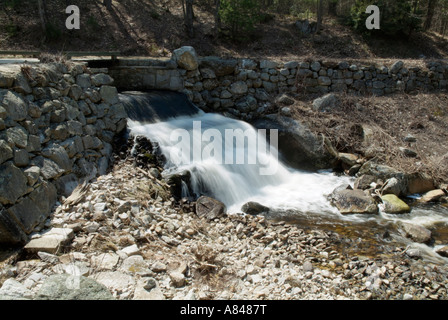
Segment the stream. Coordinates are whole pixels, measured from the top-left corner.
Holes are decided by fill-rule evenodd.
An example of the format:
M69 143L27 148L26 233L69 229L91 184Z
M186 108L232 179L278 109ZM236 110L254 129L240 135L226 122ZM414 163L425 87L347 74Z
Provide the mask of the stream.
M448 206L440 204L414 204L420 195L415 195L405 200L413 207L411 213L397 215L387 214L381 211L376 215L343 215L328 202L327 196L337 187L343 184L353 184L355 178L337 175L330 171L309 172L290 168L280 161L275 139L275 132L270 133L271 144L266 139L266 132L256 129L246 122L211 113L205 113L189 102L184 95L178 93L153 91L155 92L125 92L120 94L120 99L124 104L129 116L128 127L133 136L142 135L159 144L161 150L167 160L163 175L189 171L191 178L188 185L184 187L183 196L195 196L206 195L219 200L226 205L228 214L240 214L242 205L250 201L256 202L270 208L268 218L298 224L302 228L327 230L336 232L352 240L350 244L341 244L340 250L348 250L352 253L373 257L385 253L385 246L390 244L417 249L425 259L440 263L447 263L448 259L442 257L434 251L448 244ZM407 222L423 226L432 231L434 243L427 245L414 243L399 233L397 225L399 221Z

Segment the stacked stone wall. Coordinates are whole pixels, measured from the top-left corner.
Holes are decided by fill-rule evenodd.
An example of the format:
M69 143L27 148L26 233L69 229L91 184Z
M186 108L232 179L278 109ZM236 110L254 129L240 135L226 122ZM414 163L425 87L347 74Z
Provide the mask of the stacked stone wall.
M106 172L112 152L112 142L115 134L126 128L126 113L118 98L117 89L111 85L114 81L108 74L108 69L88 69L84 63L54 63L50 64L16 65L0 65L0 243L24 243L32 233L42 228L56 203L63 196L68 197L77 185L84 181L88 181Z
M117 87L129 90L162 89L185 92L192 101L201 107L213 111L228 112L240 118L247 120L263 112L268 104L280 93L309 93L324 94L332 92L347 92L351 94L363 94L382 95L403 92L445 90L448 83L448 64L443 61L426 62L425 66L417 67L414 63L403 61L392 62L388 65L375 63L365 63L342 61L298 61L280 62L268 60L240 59L225 59L214 57L198 57L193 47L183 47L174 51L172 58L168 60L144 59L122 59L117 67L109 69Z

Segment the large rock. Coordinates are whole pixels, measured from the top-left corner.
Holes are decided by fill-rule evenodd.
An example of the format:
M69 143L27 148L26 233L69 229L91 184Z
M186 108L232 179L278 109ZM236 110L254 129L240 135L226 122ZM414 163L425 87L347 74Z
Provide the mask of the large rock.
M244 204L241 209L244 213L252 215L256 215L264 213L268 213L270 210L270 208L263 205L259 203L251 201Z
M371 196L367 195L361 190L356 189L356 190L349 189L345 186L336 188L328 198L331 204L339 210L341 214L374 214L378 213L378 207L375 201Z
M0 203L6 205L10 204L14 204L17 200L27 192L27 179L21 170L9 162L8 162L0 166Z
M4 163L6 161L13 158L13 151L11 147L7 144L5 140L0 140L0 165Z
M10 146L14 147L15 146L19 148L26 148L28 145L28 134L26 130L21 126L17 125L6 130L6 140Z
M280 104L287 105L293 105L295 103L294 99L290 97L286 94L282 94L281 96L276 99L276 102Z
M38 187L25 198L22 199L13 206L8 209L8 211L16 220L22 229L27 233L32 232L34 228L45 220L51 213L54 205L57 199L57 194L56 189L53 184L43 180Z
M35 299L40 300L114 300L113 296L107 288L93 279L80 276L74 276L67 274L63 274L61 275L52 275L46 279L39 290Z
M85 89L91 87L91 80L89 75L87 74L81 74L76 77L76 84L82 88Z
M311 22L310 24L309 20L299 20L294 25L302 35L306 35L315 33L317 28L317 26L316 22Z
M0 300L29 300L33 298L33 292L31 291L27 288L21 283L11 278L5 281L2 286L0 290Z
M238 81L234 83L233 83L230 88L230 92L235 95L241 95L247 93L248 89L248 87L246 83L242 81Z
M186 70L191 71L198 69L199 65L199 60L196 52L194 48L190 46L185 46L180 48L173 51L172 59L178 64L178 66Z
M0 207L0 244L12 245L19 244L24 244L28 238L24 232L20 227L15 218L10 215L7 211Z
M384 205L384 212L392 214L410 213L411 209L406 203L393 194L386 194L381 197L382 200Z
M238 63L239 62L235 59L223 59L216 57L205 57L201 59L200 63L201 67L205 67L209 68L214 71L215 75L217 76L221 76L230 75L234 73Z
M0 88L10 88L13 86L14 80L14 74L10 72L7 71L10 71L6 69L7 68L12 65L7 65L7 67L5 68L4 65L1 69L0 67Z
M28 106L24 99L18 94L11 92L13 91L8 91L5 96L2 103L7 112L7 115L12 119L10 120L19 121L25 120L26 117L28 113Z
M39 157L36 157L31 161L32 165L39 167L41 169L40 172L41 176L46 180L53 179L60 177L64 172L65 174L65 170L60 167L59 166L59 165L52 160L41 156L37 156Z
M185 185L187 186L190 191L191 181L191 172L186 170L181 172L173 174L168 175L164 177L165 180L170 187L170 191L173 196L178 199L182 198L183 194L183 189Z
M241 99L235 103L235 106L237 110L244 113L248 113L256 110L258 106L257 101L255 98L249 95Z
M359 158L357 155L349 153L340 153L342 152L338 153L338 157L344 166L349 168L352 167L357 164L357 162Z
M200 217L204 217L210 220L224 216L226 213L226 207L223 203L218 200L205 196L201 196L196 202L196 214Z
M335 167L338 155L327 138L323 136L318 136L311 132L308 127L301 123L288 117L273 115L269 115L254 122L253 125L258 129L267 129L267 135L270 136L270 130L278 130L278 149L283 161L293 168L311 170L326 169Z
M44 252L52 254L55 254L59 252L63 249L64 245L66 245L74 238L74 234L73 229L67 228L53 228L48 231L42 233L40 237L32 239L30 242L28 242L24 248L25 251L31 253Z
M412 173L414 174L410 174L406 175L407 183L407 193L410 194L420 194L425 193L434 189L435 188L434 184L434 180L429 176L425 174L421 173Z
M354 183L354 188L356 189L365 190L370 188L372 183L373 183L377 180L376 179L374 176L366 174L363 174L356 179Z
M62 169L66 172L71 171L72 167L72 163L69 157L65 148L57 144L52 144L42 150L42 154L43 156L52 160Z
M14 90L17 92L24 94L31 94L32 92L32 90L29 84L27 79L23 73L24 72L17 74L14 83Z
M419 202L425 203L432 202L439 200L441 197L445 196L445 192L441 189L435 189L437 190L433 190L426 193L419 199Z
M381 190L382 194L392 194L397 196L397 197L401 195L406 193L406 185L402 179L398 181L398 179L393 177L393 178L388 179L383 186Z
M367 161L359 170L358 175L368 174L384 181L388 180L388 184L393 182L394 186L390 185L392 193L396 194L398 189L401 193L396 195L400 196L405 196L413 194L419 194L434 190L434 182L432 178L425 174L421 173L412 173L410 174L401 172L392 167L375 163L371 161ZM392 180L393 177L396 181Z
M426 228L422 226L404 222L399 222L399 229L403 234L405 236L416 242L421 243L429 244L432 240L432 235L431 231Z
M30 233L38 224L46 219L50 214L52 208L56 202L57 198L56 188L51 183L44 181L41 185L32 192L28 197L24 198L8 209L8 213L15 218L21 227L26 233Z
M402 68L404 64L404 62L402 61L396 61L390 68L390 70L389 70L391 74L397 74Z
M113 84L113 78L107 74L103 73L99 73L91 76L91 82L92 82L94 86L111 85Z
M404 174L400 172L394 168L389 166L378 164L374 162L370 161L368 161L361 167L358 173L359 175L363 175L365 174L373 176L379 179L387 180L388 179L392 177L396 177L403 178Z
M315 100L314 99L313 105L313 109L317 111L323 112L327 112L332 110L333 109L338 105L339 101L336 95L331 93L322 97Z
M100 90L100 94L102 99L105 103L113 105L114 104L116 104L120 102L119 100L117 88L115 87L110 86L106 85L103 85Z
M436 254L437 253L442 256L448 258L448 246L444 246L444 247L439 248L436 250Z
M68 174L61 177L55 181L55 185L57 189L58 194L60 194L66 197L70 196L75 189L79 184L79 181L75 174Z

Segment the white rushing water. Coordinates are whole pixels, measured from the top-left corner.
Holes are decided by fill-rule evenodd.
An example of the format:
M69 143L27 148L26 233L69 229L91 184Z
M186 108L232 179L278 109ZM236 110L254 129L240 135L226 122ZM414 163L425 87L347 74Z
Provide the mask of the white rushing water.
M330 205L326 199L326 195L330 193L340 184L350 182L350 178L338 177L331 173L316 173L304 172L288 168L278 160L277 149L266 143L264 132L260 132L245 122L228 118L217 114L207 114L200 111L195 117L181 117L162 122L147 124L135 121L129 121L128 125L133 135L144 135L152 141L157 141L168 161L165 168L166 172L180 172L189 169L191 176L192 192L198 195L203 194L209 195L221 201L227 206L229 213L235 213L240 212L241 206L248 201L255 201L273 209L284 210L292 209L305 213L328 214L339 215L338 211ZM229 138L229 133L233 133L240 138L242 133L255 139L247 139L243 145L238 143L238 139ZM244 154L244 159L238 157Z
M368 225L379 233L384 233L390 223L394 224L399 221L404 221L430 228L442 225L444 230L448 228L448 209L440 206L413 206L411 213L398 215L388 214L381 211L378 215L343 215L328 202L327 197L336 187L354 183L353 177L337 176L331 172L311 173L290 168L281 162L276 147L276 132L270 132L270 144L265 140L266 132L258 131L248 123L219 115L203 112L193 106L188 106L181 117L170 117L171 110L163 121L152 123L128 120L128 126L133 136L142 135L159 144L161 151L167 159L163 174L167 175L187 171L191 172L190 189L184 181L181 186L183 195L195 194L196 196L207 195L222 201L227 207L227 213L232 214L240 213L242 205L250 201L257 202L270 208L277 216L294 220L312 226L325 225L346 227L350 224L373 223ZM400 241L421 251L432 260L445 259L435 253L435 247L413 243L403 237ZM145 112L144 108L138 112Z
M278 212L292 211L298 217L323 222L330 220L361 222L375 220L381 223L386 222L406 221L427 227L442 223L448 225L448 209L444 208L440 209L415 207L410 214L393 215L382 212L378 215L341 215L337 209L330 205L326 197L338 186L345 184L353 184L353 178L337 176L330 172L315 173L297 170L288 167L279 160L274 138L274 146L266 143L265 132L259 132L248 123L222 116L218 114L206 113L198 110L198 114L171 118L162 122L150 123L128 120L128 127L134 136L143 135L160 145L161 150L167 159L165 174L177 173L187 170L191 173L191 191L184 182L182 188L185 195L189 192L198 195L209 195L223 202L227 207L229 213L239 213L243 204L250 201L255 201ZM225 136L229 131L238 137L250 137L243 144L232 136Z

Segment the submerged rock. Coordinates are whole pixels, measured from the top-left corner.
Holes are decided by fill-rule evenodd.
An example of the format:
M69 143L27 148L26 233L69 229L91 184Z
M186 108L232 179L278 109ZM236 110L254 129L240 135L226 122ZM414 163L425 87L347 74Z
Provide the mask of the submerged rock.
M442 256L448 258L448 246L444 246L444 247L437 249L436 252L437 253Z
M411 223L400 222L399 225L400 230L404 235L405 236L416 242L421 243L426 243L426 244L430 243L432 239L432 235L431 231L422 226L413 224Z
M177 173L168 175L164 177L165 181L169 185L171 194L176 198L180 199L183 197L183 193L185 187L189 189L191 189L191 172L187 170Z

